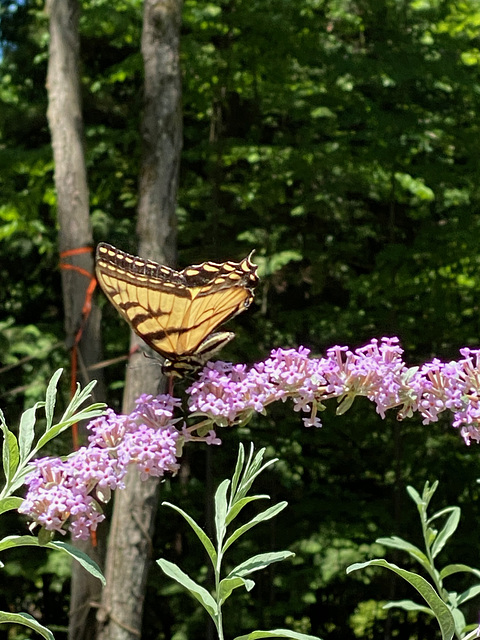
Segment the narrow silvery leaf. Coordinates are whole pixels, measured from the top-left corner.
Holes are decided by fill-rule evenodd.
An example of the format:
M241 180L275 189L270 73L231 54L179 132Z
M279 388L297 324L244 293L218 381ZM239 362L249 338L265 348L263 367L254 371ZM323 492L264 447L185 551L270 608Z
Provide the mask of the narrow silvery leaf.
M226 518L226 525L230 524L245 506L251 502L261 499L268 499L271 497L267 495L257 495L253 496L245 497L235 502L233 506L229 509L228 514Z
M18 509L23 502L23 498L12 496L10 496L0 500L0 514L4 513L8 511Z
M274 517L284 509L289 504L284 501L274 505L268 509L257 515L250 521L232 533L232 534L226 541L222 549L223 553L242 535L250 529L255 526Z
M60 369L55 372L50 381L47 388L46 395L45 409L46 419L46 430L50 429L53 423L53 418L56 400L58 381L64 369Z
M246 474L250 486L252 485L253 479L258 473L261 467L266 449L263 447L256 453L253 461L251 460L254 450L254 446L252 442L251 449L248 461L248 474Z
M226 495L230 484L230 480L224 480L219 486L215 494L214 502L215 506L215 526L217 543L219 547L221 546L225 535L227 511L228 508Z
M391 601L382 606L385 609L400 608L406 611L416 611L421 612L433 617L434 615L433 611L428 607L424 605L420 605L410 600L402 600L400 601Z
M84 552L70 544L60 541L53 541L46 545L50 548L61 550L69 555L93 576L101 581L104 586L106 581L98 565Z
M273 458L264 464L259 468L251 475L249 477L242 486L242 495L245 495L250 488L254 481L259 475L265 471L265 469L274 464L279 458ZM266 449L262 449L259 453L262 457ZM255 465L255 469L258 465ZM260 458L260 462L262 461Z
M349 394L345 394L340 400L339 398L339 403L336 410L336 415L343 415L347 410L351 408L355 399L355 394L351 393Z
M437 536L438 532L437 530L431 527L427 527L425 534L425 542L428 549L430 549L432 546Z
M233 640L260 640L264 638L287 638L293 640L321 640L319 637L313 636L296 632L286 629L274 629L276 630L260 631L262 630L254 631L247 635L238 636Z
M236 588L244 586L247 591L249 591L253 588L255 583L251 580L246 580L240 577L234 577L232 578L226 578L221 581L219 587L217 599L218 599L220 605L222 605Z
M287 551L281 551L277 552L269 552L256 555L241 563L231 570L228 577L239 576L243 577L259 570L261 570L273 563L282 561L288 558L296 556L293 552Z
M457 600L457 606L461 606L462 604L476 596L480 593L480 585L475 585L465 590L465 591L458 595Z
M16 473L9 486L9 493L11 494L13 493L24 484L26 478L32 470L31 466L27 464L23 467L17 469Z
M415 502L420 513L424 514L428 506L430 501L436 490L438 486L438 481L435 481L431 487L429 481L426 481L424 487L423 491L421 496L412 486L407 486L407 491L411 498Z
M357 570L372 566L378 566L389 569L401 577L418 591L427 603L437 619L441 632L442 640L451 640L455 632L455 624L452 614L447 606L438 595L430 583L420 576L416 574L403 569L383 559L375 559L362 563L357 563L346 568L347 573Z
M105 414L105 410L106 406L104 403L95 403L73 415L68 421L68 425L70 425L83 420L90 420L94 418Z
M73 424L83 420L91 420L104 414L105 405L102 403L96 403L90 407L61 421L53 426L39 438L36 446L36 450L40 450L43 446Z
M5 623L20 625L25 626L35 631L47 640L55 640L53 635L50 630L42 625L34 618L30 614L24 613L12 613L0 611L0 624Z
M439 483L437 479L436 481L434 481L431 487L429 481L426 481L423 492L423 496L422 496L426 504L427 507L429 503L435 492L438 487Z
M440 572L440 577L442 580L447 577L456 573L464 572L467 573L471 573L480 579L480 570L473 568L463 564L451 564L444 567Z
M77 410L80 406L84 402L88 399L92 391L96 384L96 380L92 380L91 382L86 385L83 389L77 383L77 387L73 397L64 414L62 420L73 415Z
M457 637L463 638L464 631L466 627L466 622L465 617L460 609L455 607L453 608L452 613L454 619ZM478 626L477 629L478 631Z
M53 541L49 542L44 545L40 544L37 537L26 535L20 536L14 535L3 538L0 542L0 552L10 548L29 546L39 547L44 546L52 549L59 550L66 553L78 562L91 574L105 584L105 580L98 565L94 561L90 559L88 555L70 544L59 541Z
M396 536L392 536L387 538L378 538L376 542L385 546L405 551L413 558L417 560L421 565L425 567L429 567L429 562L427 557L419 548L412 544Z
M418 505L422 503L423 501L422 497L420 495L416 490L415 488L409 485L408 487L407 485L407 492L415 503Z
M244 448L242 442L239 445L239 450L237 458L236 465L232 481L231 495L233 499L234 494L235 495L242 470L244 462L245 456Z
M234 492L232 488L230 498L230 506L237 500L243 498L246 494L248 490L247 481L251 472L251 468L252 460L254 449L254 444L250 442L250 448L248 456L244 462L243 470L240 469L240 475L238 479L238 484ZM242 459L244 459L245 455L242 455Z
M0 425L4 435L4 440L2 456L3 460L3 468L6 479L6 486L8 486L18 467L19 459L19 449L16 436L8 429L8 427L3 421Z
M19 428L19 441L20 461L24 463L31 451L31 448L35 433L36 411L39 405L44 403L37 403L31 408L26 410L21 416Z
M192 597L199 601L212 618L216 625L218 620L217 608L217 604L209 592L204 588L195 582L175 564L163 559L158 559L157 563L165 574L172 578L186 589Z
M36 537L29 535L11 535L4 538L0 540L0 552L10 548L25 546L34 546L38 547L39 545Z
M208 554L212 564L215 567L217 559L217 554L213 545L207 535L195 521L195 520L184 511L180 508L168 502L162 502L162 506L167 506L173 509L179 513L186 520L193 530L203 545Z
M445 515L449 512L451 512L444 526L438 535L432 547L432 557L435 558L443 548L448 540L457 529L460 519L461 511L459 507L449 507L435 514L430 520L431 521L435 518Z

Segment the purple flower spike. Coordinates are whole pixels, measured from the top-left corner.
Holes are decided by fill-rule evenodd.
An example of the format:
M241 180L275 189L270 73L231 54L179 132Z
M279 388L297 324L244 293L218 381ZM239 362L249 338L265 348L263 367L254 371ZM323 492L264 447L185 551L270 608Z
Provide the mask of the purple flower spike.
M338 402L337 414L342 414L350 408L357 396L365 396L375 404L377 413L383 418L387 410L397 408L399 421L419 412L425 425L437 421L442 413L448 410L454 414L453 425L458 428L466 443L480 442L480 350L462 349L460 361L444 363L437 359L418 367L407 368L397 337L373 339L366 345L353 351L345 346L335 346L327 350L325 358L311 358L307 348L273 350L268 358L250 368L225 362L208 363L197 380L188 388L191 417L203 417L202 421L187 427L181 418L174 418L174 414L181 406L181 400L165 394L157 396L143 395L137 400L135 409L130 415L117 415L111 410L89 424L88 445L63 461L51 458L38 459L26 481L30 489L19 511L46 529L64 533L67 528L75 538L86 538L104 518L98 502L108 502L113 490L124 488L123 479L129 466L136 465L143 479L177 473L179 466L177 458L185 441L193 441L216 445L221 443L212 427L237 425L247 422L254 413L264 413L270 403L292 399L294 411L308 414L302 420L305 427L321 427L321 421L317 414L323 409L325 400L336 398Z
M25 479L29 489L19 511L29 516L36 525L65 534L67 529L75 539L87 539L105 517L98 502L108 502L114 489L124 489L124 477L130 465L137 465L143 480L151 476L159 477L168 472L175 474L178 470L177 451L181 434L174 426L178 419L173 418L174 411L180 404L180 400L167 395L155 397L144 395L138 399L136 409L129 415L117 415L109 409L105 415L91 422L87 427L90 432L87 447L83 447L64 461L53 458L44 458L33 463L34 471Z

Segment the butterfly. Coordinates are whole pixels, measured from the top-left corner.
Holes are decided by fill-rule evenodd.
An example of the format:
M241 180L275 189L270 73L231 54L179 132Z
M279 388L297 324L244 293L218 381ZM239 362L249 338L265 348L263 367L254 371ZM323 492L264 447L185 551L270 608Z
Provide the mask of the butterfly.
M165 358L163 372L172 376L182 377L204 365L212 355L235 337L233 332L215 332L217 327L249 307L254 297L253 291L258 282L257 266L251 262L252 253L238 263L230 261L219 263L209 261L177 271L167 266L125 253L106 243L99 243L96 253L96 273L98 282L110 301L135 332L155 351Z

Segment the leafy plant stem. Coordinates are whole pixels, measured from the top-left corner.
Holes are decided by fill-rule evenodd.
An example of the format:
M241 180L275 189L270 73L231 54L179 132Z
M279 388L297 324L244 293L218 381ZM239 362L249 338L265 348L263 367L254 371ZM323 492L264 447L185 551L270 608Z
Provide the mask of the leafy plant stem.
M280 551L257 554L236 566L222 579L222 563L226 552L232 544L253 527L274 517L287 506L287 502L280 502L258 513L248 521L231 532L230 527L243 508L254 501L270 498L265 495L247 495L256 477L269 466L274 463L276 459L263 463L264 447L254 455L253 443L246 460L244 446L240 444L237 461L232 480L224 480L219 486L215 494L215 516L216 548L203 530L190 516L177 506L164 502L163 504L179 512L192 528L208 555L214 574L214 596L204 587L193 580L176 565L164 559L156 560L163 572L184 587L204 608L213 620L216 627L219 640L224 640L223 617L222 605L241 586L249 592L256 584L250 576L274 563L292 557L293 553L289 551ZM277 637L299 640L319 640L318 638L285 629L254 631L244 636L237 636L236 640L250 640Z
M215 577L215 598L217 606L217 617L216 626L219 640L224 640L223 622L222 605L220 597L220 592L221 570L223 557L223 553L222 549L224 536L219 535L217 541L217 559L213 566Z

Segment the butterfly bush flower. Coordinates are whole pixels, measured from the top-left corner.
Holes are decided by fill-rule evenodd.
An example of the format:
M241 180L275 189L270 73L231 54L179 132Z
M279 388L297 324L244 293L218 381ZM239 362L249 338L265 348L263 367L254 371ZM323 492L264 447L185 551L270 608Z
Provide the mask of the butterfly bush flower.
M58 531L64 534L67 521L72 520L69 528L75 538L87 539L91 531L95 531L99 522L105 518L93 497L88 494L88 483L84 483L70 468L69 461L63 461L53 458L43 458L34 463L35 470L26 480L29 490L26 498L19 509L20 513L26 514L37 524L49 531Z
M125 441L123 447L130 459L140 471L141 479L145 480L149 477L162 477L167 471L176 474L180 466L177 462L176 453L177 441L180 434L173 426L161 429L157 429L141 424Z
M136 409L130 415L117 415L109 409L105 415L89 423L88 446L83 447L64 460L53 458L44 458L33 462L33 472L27 477L28 493L19 510L31 518L34 526L39 525L49 531L58 531L64 535L68 529L74 538L87 539L105 517L99 502L108 502L114 489L124 489L124 478L129 466L137 466L143 480L151 476L160 477L169 472L175 474L179 468L177 457L180 452L181 431L176 428L177 419L173 418L174 410L181 404L179 400L168 395L152 396L143 395L136 402Z
M461 349L462 360L445 363L437 359L418 367L407 367L397 338L372 339L366 346L351 350L345 346L335 346L327 350L325 358L312 358L307 348L273 350L268 358L250 368L225 362L208 363L197 380L187 389L190 417L202 419L189 427L173 414L182 407L180 400L169 395L142 395L136 402L136 409L128 415L117 415L111 410L88 425L88 444L65 460L46 458L35 461L33 471L27 479L29 491L20 511L30 516L34 524L64 533L67 528L75 538L86 539L104 518L99 502L109 501L112 490L124 488L124 478L129 466L136 466L142 478L160 477L168 472L174 474L180 469L177 459L185 442L194 441L217 445L221 443L213 428L244 424L256 413L264 413L270 403L292 399L294 410L307 415L302 419L305 427L322 426L317 412L324 410L324 401L335 397L338 403L337 413L342 414L350 408L357 396L364 396L375 404L377 413L383 418L389 409L396 408L399 421L419 411L425 425L438 421L440 414L446 411L453 413L453 426L458 428L466 443L480 442L480 350Z
M480 443L480 350L472 350L468 348L464 348L459 351L465 357L457 362L442 363L438 360L421 368L427 371L429 386L428 391L423 392L420 411L425 416L424 425L427 421L435 421L440 412L448 409L454 413L453 427L460 428L461 434L467 444L474 440Z
M338 413L342 413L348 409L357 395L364 395L375 403L379 414L384 417L386 409L396 406L407 400L407 386L405 380L408 370L402 359L402 351L396 338L385 338L380 342L373 340L367 345L353 352L346 347L335 346L328 350L326 358L309 358L309 350L303 347L296 349L275 349L268 359L255 365L248 372L244 365L231 365L219 362L207 365L196 382L187 390L190 395L189 408L194 415L203 414L215 424L223 426L246 422L254 412L263 412L271 402L293 398L294 410L311 414L303 420L306 426L322 426L317 414L317 409L323 409L323 401L336 397L340 403Z
M480 350L461 349L463 358L457 362L444 363L436 359L419 367L407 367L403 360L403 352L396 337L371 340L367 345L353 351L345 346L335 346L328 349L325 358L311 358L308 349L275 349L264 362L257 363L249 370L243 365L233 365L221 362L209 363L201 373L199 378L189 389L189 409L194 416L205 416L205 424L227 426L244 423L255 413L263 413L270 403L291 398L294 404L294 410L310 414L302 420L305 426L322 426L317 412L324 409L324 401L335 397L338 403L337 414L343 414L350 408L356 396L365 396L375 404L377 413L383 418L389 409L398 408L397 419L402 420L418 411L426 424L437 421L440 414L447 410L454 413L453 426L460 427L462 436L468 445L472 439L480 443Z

